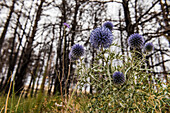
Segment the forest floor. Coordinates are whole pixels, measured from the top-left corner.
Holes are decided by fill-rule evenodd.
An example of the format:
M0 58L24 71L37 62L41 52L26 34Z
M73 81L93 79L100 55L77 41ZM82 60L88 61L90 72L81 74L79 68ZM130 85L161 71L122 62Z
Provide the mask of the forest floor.
M72 95L68 95L68 97L63 97L63 98L59 95L46 95L38 93L36 97L31 97L29 94L27 98L25 98L24 94L19 95L21 96L15 96L17 95L13 94L8 98L8 95L4 95L0 94L0 113L4 112L5 113L55 113L66 112L71 113L69 112L77 113L77 112L81 113L83 111L81 111L82 109L87 107L87 105L89 98L88 94L82 94L76 93L70 100L70 96ZM69 102L69 106L68 104Z

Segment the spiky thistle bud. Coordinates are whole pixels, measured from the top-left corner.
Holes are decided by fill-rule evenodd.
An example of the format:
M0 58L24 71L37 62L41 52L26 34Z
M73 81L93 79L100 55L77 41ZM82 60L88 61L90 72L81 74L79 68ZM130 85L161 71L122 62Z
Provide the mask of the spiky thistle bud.
M144 43L144 38L140 35L137 33L130 35L130 37L128 39L128 44L130 47L136 49L134 48L138 49L141 49L143 47Z
M104 23L103 26L104 27L108 28L111 32L112 31L114 26L110 21L108 21Z
M69 59L72 60L77 60L82 56L84 55L84 51L85 51L83 46L78 44L74 44L76 45L73 45L70 51L69 55Z
M144 47L144 50L147 52L151 52L154 48L154 47L152 43L146 43Z
M116 86L117 85L121 85L125 82L125 78L123 73L118 71L119 72L114 72L113 76L112 74L113 82Z

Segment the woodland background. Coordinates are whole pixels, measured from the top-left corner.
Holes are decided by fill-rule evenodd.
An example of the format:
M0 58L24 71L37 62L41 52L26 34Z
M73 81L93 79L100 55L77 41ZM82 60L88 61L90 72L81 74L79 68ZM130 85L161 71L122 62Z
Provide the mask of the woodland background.
M117 52L123 55L124 59L121 63L130 55L129 48L127 40L130 35L134 33L139 33L145 38L145 42L152 42L155 48L154 51L147 56L148 61L146 65L153 70L149 72L155 77L156 77L169 84L168 77L170 74L170 51L169 47L170 37L170 29L169 22L170 18L169 11L170 11L169 6L170 2L167 0L97 0L1 0L0 3L0 93L7 93L9 89L9 85L11 78L14 78L16 94L20 94L23 89L25 90L25 96L27 97L28 92L31 91L31 96L36 96L40 84L44 92L44 89L48 90L49 95L61 93L60 86L66 87L68 90L71 85L76 83L77 77L74 73L75 69L75 63L70 61L68 57L71 48L76 42L81 44L86 48L85 62L88 66L92 66L97 50L93 48L89 42L90 33L94 28L99 27L108 20L114 24L113 36L114 34L114 42L121 46L112 48ZM69 65L71 65L71 72L67 86L65 83L68 73ZM62 57L63 53L64 37L65 39L65 49L64 58ZM85 87L91 94L93 90L92 87ZM70 24L70 28L65 28L64 23ZM60 85L59 81L62 75L64 76ZM64 63L64 75L62 63L64 59ZM115 64L120 62L115 61Z

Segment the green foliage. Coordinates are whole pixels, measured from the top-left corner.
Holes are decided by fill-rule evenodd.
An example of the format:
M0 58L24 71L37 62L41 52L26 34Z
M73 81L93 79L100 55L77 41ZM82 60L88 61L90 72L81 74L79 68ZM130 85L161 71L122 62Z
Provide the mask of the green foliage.
M53 97L46 96L42 97L42 98L41 102L38 102L37 97L29 97L27 98L15 96L14 99L14 101L12 97L9 98L8 104L8 108L7 112L18 113L37 113L35 112L42 113L54 113L59 112L61 111L61 107L57 106L56 107L56 103L61 103L61 97L59 96L51 96ZM1 94L0 99L0 111L4 113L5 105L6 96L2 96ZM20 98L19 104L18 106L18 101ZM10 106L13 105L12 107Z
M131 56L133 57L126 58L124 62L122 62L123 60L123 56L112 51L108 50L101 50L96 57L92 66L92 67L88 68L82 63L82 59L80 65L77 66L77 75L80 76L79 84L80 90L87 84L92 86L94 92L90 97L89 102L86 107L81 108L85 112L98 112L96 113L105 112L166 112L168 111L170 106L169 95L170 95L169 90L169 86L149 73L149 72L153 70L150 70L145 67L145 59L144 57L141 59L136 56L135 56L137 52L132 51ZM115 71L123 72L125 76L126 80L124 84L122 85L116 86L118 85L113 84L112 75ZM117 65L114 65L114 64L116 60L123 63L121 63Z

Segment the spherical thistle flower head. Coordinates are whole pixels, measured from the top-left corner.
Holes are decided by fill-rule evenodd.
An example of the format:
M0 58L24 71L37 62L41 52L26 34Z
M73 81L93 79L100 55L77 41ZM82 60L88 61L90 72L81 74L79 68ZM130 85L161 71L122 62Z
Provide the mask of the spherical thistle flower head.
M110 21L108 21L104 23L103 26L104 27L108 28L111 32L112 31L114 26Z
M146 43L144 47L144 49L146 52L150 52L155 49L154 48L154 47L152 43Z
M91 32L90 39L90 43L91 43L93 47L98 48L101 46L102 47L107 48L112 44L113 38L113 34L112 33L108 28L104 27L100 27L95 29Z
M143 47L144 43L144 38L140 35L137 33L130 35L130 37L128 39L128 45L132 48L138 48L139 49Z
M115 85L121 85L125 82L125 78L123 73L119 72L114 72L113 76L112 74L113 82Z
M71 61L75 61L79 59L74 57L73 58L71 51L69 54L69 58Z
M80 57L84 55L84 51L85 51L83 46L78 44L74 44L76 45L73 45L69 54L69 58L75 60L76 60Z

